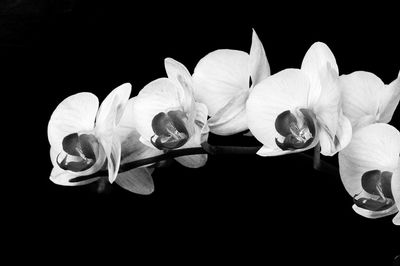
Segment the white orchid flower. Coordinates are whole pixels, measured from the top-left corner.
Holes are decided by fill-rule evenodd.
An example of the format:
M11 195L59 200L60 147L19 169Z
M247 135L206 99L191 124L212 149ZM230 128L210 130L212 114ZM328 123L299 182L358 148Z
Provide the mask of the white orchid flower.
M397 78L388 85L385 85L380 78L369 72L361 71L357 71L347 75L342 75L339 77L340 83L340 87L342 91L343 99L342 105L344 114L350 119L354 131L362 127L372 123L389 123L400 100L400 71Z
M120 162L121 146L119 139L114 136L114 131L122 116L131 91L131 84L123 84L114 90L108 95L99 108L99 102L97 97L93 94L84 92L73 95L67 98L58 105L51 117L48 126L48 137L51 148L51 159L54 166L50 179L56 184L65 185L81 185L96 181L98 177L80 182L70 182L74 177L90 175L100 170L107 159L107 166L109 173L109 181L113 182L117 175Z
M254 87L247 102L247 115L249 128L252 133L264 146L256 153L262 156L273 156L302 151L312 148L319 142L321 146L321 154L330 156L342 149L348 144L351 138L351 125L349 121L343 114L341 107L341 97L338 85L338 69L335 58L328 46L318 41L312 45L305 55L300 69L286 69L265 79Z
M202 142L207 140L209 129L207 123L207 108L205 104L195 102L193 94L193 83L191 75L184 65L168 57L165 61L165 66L168 78L160 78L149 83L140 91L134 102L132 112L141 141L150 147L163 151L194 147L200 147ZM203 166L207 160L207 154L199 154L179 157L175 158L178 162L187 167L195 168Z
M250 50L250 54L242 51L226 49L217 50L210 53L201 59L195 68L193 76L195 87L195 99L207 105L208 110L211 117L208 122L211 132L220 135L231 135L248 129L246 114L246 103L249 93L254 86L270 75L270 67L262 44L254 30L253 31L252 42ZM251 87L249 85L251 78Z
M350 144L339 153L339 159L340 175L343 183L347 191L354 199L353 209L358 214L368 218L377 218L382 217L396 213L400 207L400 132L395 128L387 124L377 123L363 127L354 133ZM400 225L400 213L392 220L395 224Z
M94 94L85 92L72 95L61 102L53 113L48 125L48 138L51 146L50 153L53 168L50 178L55 184L71 186L83 185L99 180L100 176L91 177L91 175L103 169L105 164L109 174L108 178L111 183L115 181L125 189L142 194L150 194L153 190L153 183L148 169L144 168L133 169L123 173L118 174L119 166L122 159L122 163L143 158L147 156L154 156L154 152L139 142L139 135L135 130L132 117L130 112L124 112L126 106L131 110L132 101L127 102L131 91L131 85L127 83L116 88L108 95L99 108L99 100Z

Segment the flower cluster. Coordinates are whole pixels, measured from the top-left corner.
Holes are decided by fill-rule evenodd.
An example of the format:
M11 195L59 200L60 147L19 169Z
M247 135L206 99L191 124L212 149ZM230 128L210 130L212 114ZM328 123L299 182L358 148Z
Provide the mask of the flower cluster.
M191 74L184 65L170 58L165 59L166 76L150 82L134 97L130 98L131 85L126 83L113 90L100 105L97 97L91 93L83 92L68 97L58 105L51 117L48 126L48 138L51 146L50 155L53 167L50 178L56 184L71 186L88 184L104 177L130 191L141 194L149 194L155 189L151 175L155 162L144 160L150 158L160 158L175 151L197 148L196 152L177 155L174 159L185 167L197 168L205 165L210 151L207 141L209 133L225 136L247 131L246 135L255 137L263 145L255 152L261 156L275 156L301 152L314 148L323 155L332 156L338 153L340 177L346 189L354 201L353 209L360 215L370 218L378 218L396 213L400 207L400 132L389 123L400 100L400 75L387 86L373 73L357 71L347 75L339 75L339 69L334 55L326 44L319 42L313 44L305 54L300 69L290 68L271 75L269 64L262 44L254 30L249 54L243 51L223 49L211 52L200 60ZM125 166L141 160L148 162L131 168ZM400 213L393 220L394 224L400 225Z

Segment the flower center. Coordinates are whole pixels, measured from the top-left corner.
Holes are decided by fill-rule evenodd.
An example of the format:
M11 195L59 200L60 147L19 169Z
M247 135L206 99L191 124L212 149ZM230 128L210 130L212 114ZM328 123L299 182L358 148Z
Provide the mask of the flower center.
M278 115L275 121L275 127L278 133L282 136L283 142L280 142L276 137L275 141L278 147L284 150L293 150L305 148L311 145L315 137L316 132L316 128L314 120L315 116L312 111L304 108L296 109L293 113L289 110L285 111Z
M361 208L372 211L382 211L388 209L394 205L394 200L393 195L391 189L391 184L392 172L376 170L372 170L364 173L361 179L362 187L369 195L360 196L361 192L353 196L353 200L356 205Z
M62 144L63 148L63 152L59 153L57 157L57 163L62 169L76 172L80 172L86 170L92 166L96 161L96 155L94 155L98 153L99 144L96 138L92 135L88 134L84 134L78 135L78 133L72 133L64 138ZM60 163L59 157L63 158Z
M187 142L189 138L189 134L184 121L188 119L185 113L179 110L175 111L170 111L166 113L162 112L158 114L153 118L152 123L152 127L155 134L151 138L151 143L157 148L163 150L168 150L178 148L182 146Z

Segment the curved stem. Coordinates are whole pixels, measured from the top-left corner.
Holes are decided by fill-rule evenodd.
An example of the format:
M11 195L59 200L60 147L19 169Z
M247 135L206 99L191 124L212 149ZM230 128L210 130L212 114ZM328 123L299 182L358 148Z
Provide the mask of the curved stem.
M160 155L134 161L120 165L119 174L142 166L151 165L158 162L183 156L199 154L222 155L255 155L256 153L261 147L258 146L254 147L226 146L220 146L212 145L206 142L202 143L202 147L191 148L172 150ZM319 148L315 150L314 157L304 153L296 153L297 155L313 160L314 164L314 169L335 176L339 176L338 171L336 167L319 159ZM69 181L71 182L78 182L101 176L108 176L108 170L101 170L91 175L85 176L79 176ZM316 156L318 159L318 163L316 168ZM316 154L318 149L318 156Z
M320 153L321 149L320 143L318 141L318 143L314 148L313 166L313 167L315 170L319 170L319 169L321 165Z

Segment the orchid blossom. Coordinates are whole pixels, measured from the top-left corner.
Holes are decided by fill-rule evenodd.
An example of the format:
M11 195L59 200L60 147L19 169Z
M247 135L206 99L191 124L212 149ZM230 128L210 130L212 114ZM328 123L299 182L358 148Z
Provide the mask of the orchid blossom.
M170 150L194 147L200 147L202 142L206 141L208 137L207 113L208 113L206 105L195 101L193 94L193 83L191 75L184 65L168 57L165 61L165 66L168 78L160 78L149 83L140 91L133 104L132 114L142 142L151 148L166 152ZM195 168L203 166L207 160L207 154L195 154L197 155L184 156L175 158L178 162L187 167Z
M102 177L92 175L103 169L105 164L108 171L108 179L110 183L114 182L131 191L142 194L152 193L152 182L150 174L146 168L133 169L124 173L118 174L121 158L123 163L137 157L154 155L154 151L150 153L140 145L145 146L137 141L138 135L134 128L130 114L124 112L126 105L130 106L128 99L131 92L131 85L126 83L113 90L105 99L99 108L98 98L93 94L85 92L72 95L60 103L51 116L48 126L48 138L51 146L50 155L53 166L50 178L56 184L69 186L84 185L98 180Z
M210 53L201 59L195 68L193 76L195 87L195 99L207 105L208 110L211 117L208 122L211 132L220 135L231 135L248 129L246 114L246 102L250 92L254 86L270 75L270 67L262 44L254 30L251 43L250 54L242 51L226 49L217 50ZM251 78L251 87L249 85Z
M353 197L354 201L353 209L358 214L368 218L377 218L382 217L396 213L400 208L400 132L392 126L381 123L376 123L361 128L355 132L349 145L339 153L339 168L342 181L348 193ZM400 225L400 214L397 214L393 221L396 225Z
M385 85L380 78L369 72L361 71L357 71L347 75L342 75L339 77L343 98L342 104L344 113L349 119L353 127L353 131L372 123L389 123L400 100L400 71L396 80L387 85Z
M256 153L262 156L273 156L302 151L312 148L319 143L321 147L321 154L330 156L342 149L350 142L352 129L350 122L343 114L341 107L341 96L338 84L338 69L335 58L328 46L318 41L312 45L305 55L300 69L285 69L265 79L254 87L247 102L247 115L249 128L252 133L264 146Z

